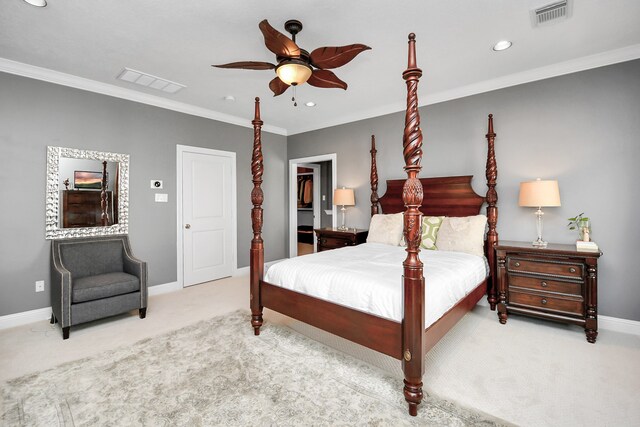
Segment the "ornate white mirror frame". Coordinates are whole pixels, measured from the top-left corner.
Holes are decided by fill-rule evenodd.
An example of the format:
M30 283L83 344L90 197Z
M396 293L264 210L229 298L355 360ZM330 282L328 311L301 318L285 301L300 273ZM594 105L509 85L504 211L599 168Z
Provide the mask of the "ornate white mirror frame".
M45 233L47 239L60 239L111 235L128 233L128 218L129 154L122 154L69 148L48 146L47 151L46 224ZM118 163L118 223L110 226L69 228L60 228L60 179L59 174L61 158L105 161Z

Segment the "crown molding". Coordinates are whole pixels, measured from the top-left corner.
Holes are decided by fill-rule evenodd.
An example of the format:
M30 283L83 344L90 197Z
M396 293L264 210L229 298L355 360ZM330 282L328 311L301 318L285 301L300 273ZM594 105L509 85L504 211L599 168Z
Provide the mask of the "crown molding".
M128 100L235 125L248 128L252 127L250 120L181 102L175 101L125 88L11 60L0 57L0 72L4 72ZM583 57L472 84L428 95L426 100L418 104L422 107L513 86L633 60L640 58L640 43L622 48ZM288 136L368 119L406 110L405 102L398 102L342 116L340 119L316 123L310 126L288 129L267 125L262 126L263 131L281 135Z
M247 128L252 128L251 120L222 113L216 111L161 97L144 93L110 84L100 82L49 69L26 64L0 57L0 72L12 74L87 91L149 105L186 114L210 119ZM286 136L288 131L283 128L267 125L263 125L263 131Z
M583 57L496 78L456 88L427 95L425 100L418 105L422 107L500 89L555 77L633 60L640 58L640 43L622 48ZM403 111L407 108L405 102L399 102L343 116L338 120L317 123L312 126L288 129L288 136L358 121Z

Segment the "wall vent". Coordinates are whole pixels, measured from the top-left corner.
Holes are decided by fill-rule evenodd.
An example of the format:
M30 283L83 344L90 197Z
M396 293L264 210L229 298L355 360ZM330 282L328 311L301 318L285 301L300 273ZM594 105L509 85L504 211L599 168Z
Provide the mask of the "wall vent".
M568 0L562 0L564 1L555 2L536 9L531 11L531 15L534 27L552 23L569 18L571 11L571 2Z
M164 79L131 69L127 68L124 68L117 78L124 81L159 90L167 93L174 94L187 86Z

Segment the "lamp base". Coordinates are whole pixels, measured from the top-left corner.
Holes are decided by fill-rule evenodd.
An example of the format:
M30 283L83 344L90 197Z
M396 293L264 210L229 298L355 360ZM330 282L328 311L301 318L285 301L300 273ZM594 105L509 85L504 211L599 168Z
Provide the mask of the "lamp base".
M345 217L346 209L344 205L343 205L341 209L342 215L342 224L338 228L339 231L344 231L348 230L348 228L345 224Z
M547 247L548 243L548 242L542 240L542 239L538 239L532 242L532 246L536 247L543 248Z
M543 223L543 217L544 213L542 211L541 207L539 207L535 213L536 217L536 221L537 239L531 243L535 247L543 248L547 247L547 242L542 239Z

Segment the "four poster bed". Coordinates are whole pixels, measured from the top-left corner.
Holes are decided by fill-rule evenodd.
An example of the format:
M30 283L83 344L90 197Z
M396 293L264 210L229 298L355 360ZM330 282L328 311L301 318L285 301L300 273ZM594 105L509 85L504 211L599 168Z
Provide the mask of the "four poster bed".
M416 66L415 35L409 34L408 68L403 74L408 89L403 148L407 180L387 180L387 193L379 198L377 194L378 183L375 142L372 136L371 163L371 215L379 214L379 204L385 214L404 213L404 236L407 248L396 246L386 251L381 244L372 243L299 257L284 262L307 263L300 268L313 272L335 268L346 274L338 284L330 284L321 277L320 281L335 289L345 288L347 293L356 294L360 288L370 299L389 290L389 285L367 285L377 279L366 276L367 270L376 263L382 266L381 276L391 271L391 285L395 290L390 296L393 313L379 312L360 307L357 302L351 303L319 296L325 291L303 291L290 289L284 283L269 283L264 277L264 247L261 234L263 222L262 212L263 194L261 187L263 170L260 109L259 98L255 104L253 157L251 165L254 187L251 194L253 238L250 251L250 303L252 314L251 323L257 336L263 323L263 306L400 360L404 374L404 395L411 415L417 415L417 407L423 398L422 385L425 355L449 329L487 293L491 308L495 309L495 289L492 285L495 259L493 249L498 240L497 225L497 194L495 190L497 175L492 114L488 119L486 176L488 189L485 199L474 192L470 184L471 176L431 178L418 178L422 154L422 138L417 96L418 80L423 72ZM457 299L446 306L440 314L426 322L425 309L431 313L430 300L436 298L435 284L439 279L432 274L432 257L428 262L427 299L425 303L425 282L421 257L445 251L420 251L422 215L458 217L478 215L486 200L488 230L485 240L485 259L476 255L458 254L458 258L473 257L481 260L481 276L470 275L473 284L460 292ZM344 250L339 257L351 263L352 270L335 260L323 264L323 258ZM280 276L288 276L287 270L280 270Z

